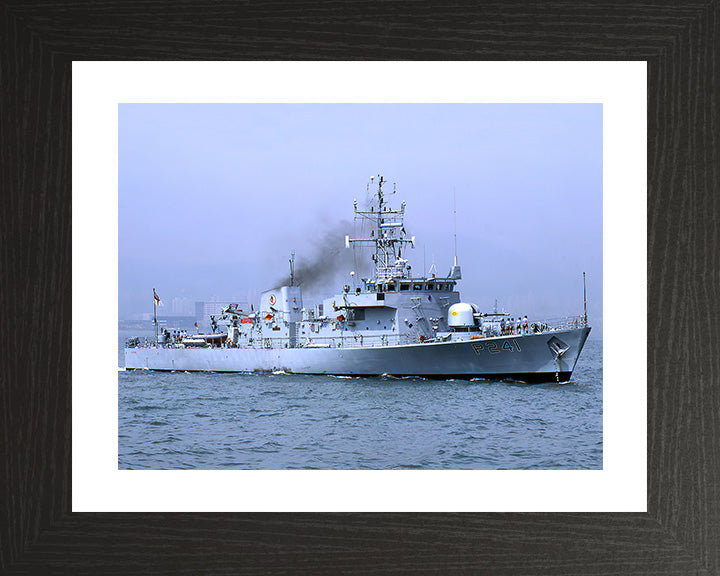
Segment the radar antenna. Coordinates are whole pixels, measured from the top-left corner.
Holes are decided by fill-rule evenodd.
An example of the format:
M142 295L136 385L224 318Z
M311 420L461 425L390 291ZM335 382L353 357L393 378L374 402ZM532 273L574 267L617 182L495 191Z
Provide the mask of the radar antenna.
M373 245L375 250L372 258L375 265L374 280L381 281L393 278L410 278L410 267L407 260L402 258L402 248L403 244L410 244L414 249L414 237L408 238L404 225L405 202L402 203L399 210L395 210L387 203L383 189L383 185L387 182L382 175L377 175L377 191L371 199L369 209L358 209L357 203L354 204L355 218L368 221L371 229L370 237L353 239L346 235L346 247L350 247L351 243ZM395 187L391 193L396 193Z

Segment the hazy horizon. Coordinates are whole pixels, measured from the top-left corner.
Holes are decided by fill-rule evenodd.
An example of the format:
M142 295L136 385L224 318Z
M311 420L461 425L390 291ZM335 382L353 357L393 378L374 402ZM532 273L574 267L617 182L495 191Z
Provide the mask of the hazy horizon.
M351 269L362 271L344 246L344 234L352 235L353 199L363 203L371 176L384 175L386 192L398 187L391 204L407 203L406 230L416 237L416 249L406 253L416 274L426 273L434 262L439 277L445 276L454 262L453 196L457 207L457 254L464 278L458 283L461 299L492 311L496 298L500 309L538 319L582 313L582 271L587 273L588 317L597 335L602 335L602 104L120 104L119 109L119 318L152 311L152 289L156 288L165 305L158 313L169 313L171 299L259 302L259 295L287 277L290 251L295 250L299 270L315 259L324 245L332 254L339 275L320 275L316 266L303 280L305 306L315 303L311 296L328 297L349 282Z

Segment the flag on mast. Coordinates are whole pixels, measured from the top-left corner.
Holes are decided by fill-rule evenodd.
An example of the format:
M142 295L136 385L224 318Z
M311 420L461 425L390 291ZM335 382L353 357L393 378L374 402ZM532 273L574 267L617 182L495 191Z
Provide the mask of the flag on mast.
M154 288L153 289L153 293L156 304L160 304L161 302L160 298L157 294Z

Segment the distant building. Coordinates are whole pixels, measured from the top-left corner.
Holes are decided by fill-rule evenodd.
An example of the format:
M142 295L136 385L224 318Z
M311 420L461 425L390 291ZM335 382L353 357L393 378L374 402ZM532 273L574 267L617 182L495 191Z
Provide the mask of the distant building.
M194 312L192 302L188 298L180 297L176 297L172 299L171 304L172 315L183 316L192 316Z

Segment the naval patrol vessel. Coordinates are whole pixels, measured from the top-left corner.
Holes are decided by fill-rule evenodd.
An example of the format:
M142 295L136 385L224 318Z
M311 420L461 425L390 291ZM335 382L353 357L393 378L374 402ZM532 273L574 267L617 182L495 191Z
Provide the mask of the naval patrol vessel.
M462 275L456 258L446 277L430 273L415 277L403 251L415 246L415 237L405 233L405 201L395 210L386 197L396 193L382 190L387 181L379 175L367 206L360 207L354 202L355 217L369 233L363 238L344 237L346 248L370 246L374 273L313 306L304 306L301 286L294 280L294 257L290 262L290 278L288 284L261 293L259 309L243 310L232 304L211 318L212 333L179 338L163 329L159 335L156 322L155 339L132 338L125 344L125 369L235 372L258 371L283 371L289 373L358 376L416 376L436 379L459 378L509 379L530 382L568 382L590 331L585 313L553 322L522 319L496 310L485 312L472 303L461 302L456 286Z

